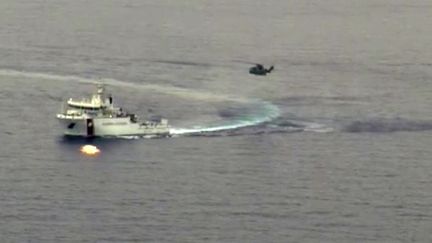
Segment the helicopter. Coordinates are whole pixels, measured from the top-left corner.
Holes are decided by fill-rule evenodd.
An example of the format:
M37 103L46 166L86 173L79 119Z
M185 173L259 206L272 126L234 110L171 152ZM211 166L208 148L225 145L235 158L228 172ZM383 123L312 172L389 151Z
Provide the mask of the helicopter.
M265 74L272 72L270 71L274 70L274 66L269 66L271 67L267 69L261 64L256 64L256 65L250 68L249 71L250 74L259 75L267 75Z

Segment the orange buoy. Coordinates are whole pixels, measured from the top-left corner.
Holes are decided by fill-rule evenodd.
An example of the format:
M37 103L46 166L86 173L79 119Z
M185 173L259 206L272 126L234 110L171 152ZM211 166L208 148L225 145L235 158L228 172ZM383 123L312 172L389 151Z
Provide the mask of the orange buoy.
M90 155L96 155L100 153L100 151L96 146L92 145L86 145L82 146L80 150L83 154Z

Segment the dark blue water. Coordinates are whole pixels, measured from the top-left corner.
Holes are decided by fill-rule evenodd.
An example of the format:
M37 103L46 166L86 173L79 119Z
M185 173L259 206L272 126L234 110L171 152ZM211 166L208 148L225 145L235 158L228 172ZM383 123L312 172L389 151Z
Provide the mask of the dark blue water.
M170 1L150 2L134 0L52 1L3 0L1 5L0 56L0 235L0 242L430 242L432 226L432 163L432 121L430 27L432 5L427 1L279 1ZM103 80L117 103L142 116L161 115L169 119L177 135L170 138L69 139L63 137L55 116L63 99L88 95L93 90L92 80ZM248 68L258 62L276 67L275 71L266 77L250 76ZM85 144L96 145L102 152L96 156L86 156L78 150Z

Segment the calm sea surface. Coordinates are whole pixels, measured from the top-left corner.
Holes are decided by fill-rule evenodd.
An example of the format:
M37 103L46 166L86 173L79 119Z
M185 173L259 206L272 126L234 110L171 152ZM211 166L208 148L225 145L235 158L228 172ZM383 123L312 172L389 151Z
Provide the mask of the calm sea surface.
M357 0L300 1L288 0L152 1L130 0L0 0L0 242L305 242L432 242L432 33L432 2L424 0ZM160 115L168 118L177 133L194 130L207 132L178 135L171 138L65 139L55 118L63 98L88 96L93 91L92 80L103 80L118 104L141 116ZM266 77L248 75L248 68L256 63L275 66L275 71ZM90 157L79 153L80 146L92 143L102 150L98 156Z

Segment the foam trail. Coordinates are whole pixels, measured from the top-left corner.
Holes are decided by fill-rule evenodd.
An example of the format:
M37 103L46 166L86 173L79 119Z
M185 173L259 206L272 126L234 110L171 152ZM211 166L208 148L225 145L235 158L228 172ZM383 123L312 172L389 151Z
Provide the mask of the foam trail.
M305 125L304 131L309 132L326 133L333 132L334 130L333 128L326 126L322 124L314 123L304 123Z
M432 121L423 120L423 121L410 120L402 118L396 117L398 118L373 118L361 121L354 121L343 129L345 132L356 133L381 133L400 132L404 131L407 132L412 131L410 132L425 131L432 130Z
M216 94L203 91L189 89L171 86L164 86L153 84L141 84L125 82L119 80L107 78L97 80L93 79L70 75L61 75L45 73L29 72L13 70L0 69L0 76L35 78L52 81L73 81L81 83L93 84L101 82L108 85L147 90L173 95L190 99L194 99L218 102L227 101L232 101L240 103L255 103L258 108L259 106L258 112L252 116L248 116L242 119L236 119L227 124L227 123L205 127L183 128L172 128L169 133L172 135L190 134L197 133L221 131L256 125L265 122L267 122L279 116L280 113L278 108L274 105L268 102L262 101L256 101L249 99L234 97L226 95Z
M161 93L173 95L190 99L194 99L212 101L232 101L245 103L251 100L219 94L215 94L204 91L194 90L172 86L152 84L141 84L126 82L114 79L109 78L93 79L70 75L61 75L44 73L30 72L20 71L14 70L0 69L0 76L18 77L31 78L38 78L43 80L56 81L65 81L63 82L72 81L83 83L92 84L103 83L108 85L138 89L148 90Z
M186 128L173 128L169 131L171 135L180 135L191 134L220 131L229 130L250 126L253 126L262 123L270 121L280 115L279 109L274 105L268 102L262 101L255 105L260 106L257 113L243 118L234 120L227 124L227 123L216 125L204 127Z

